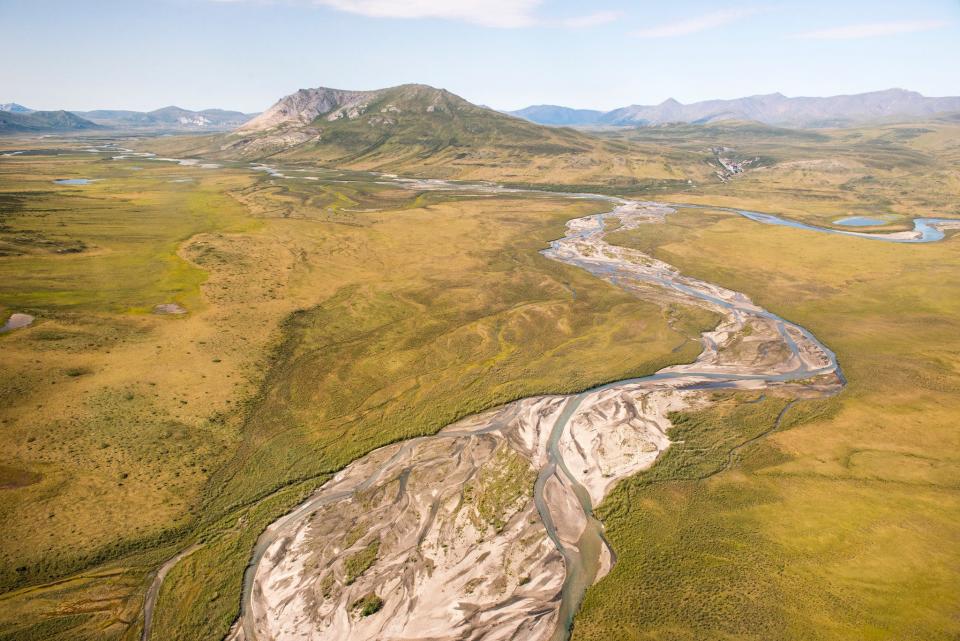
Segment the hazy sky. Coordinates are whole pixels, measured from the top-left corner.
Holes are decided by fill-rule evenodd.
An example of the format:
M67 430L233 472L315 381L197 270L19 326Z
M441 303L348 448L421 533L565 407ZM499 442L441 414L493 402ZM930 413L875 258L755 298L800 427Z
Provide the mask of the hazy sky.
M828 95L901 87L932 95L960 95L960 0L813 0L774 2L623 0L311 0L0 0L0 41L4 46L0 71L0 102L16 101L34 109L155 108L171 104L194 109L216 107L258 112L297 88L321 86L364 90L416 81L446 88L476 103L511 109L542 103L608 109L629 104L651 104L672 97L684 102L780 91L787 95Z

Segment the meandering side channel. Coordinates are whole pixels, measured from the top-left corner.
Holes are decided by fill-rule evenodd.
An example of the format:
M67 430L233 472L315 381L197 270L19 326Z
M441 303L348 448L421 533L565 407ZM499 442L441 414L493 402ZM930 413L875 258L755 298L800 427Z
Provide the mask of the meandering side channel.
M603 240L607 218L617 218L625 228L660 222L675 209L667 205L588 194L559 194L565 197L602 199L614 205L612 211L569 221L566 235L542 252L549 258L575 266L645 299L699 305L721 314L722 323L702 336L703 350L694 363L664 369L651 376L608 384L573 396L549 395L527 398L456 423L438 433L381 448L352 463L295 510L270 525L259 538L244 577L240 616L227 638L244 640L493 639L565 640L586 588L609 571L615 558L592 511L617 481L650 466L668 445L669 412L708 404L713 389L783 390L796 398L836 394L845 382L834 354L807 330L755 305L746 295L680 274L671 266L635 250L609 245ZM958 222L926 219L925 228L884 237L892 242L929 242L943 238L943 229ZM411 188L511 191L492 185L457 185L440 181L396 181ZM762 214L729 210L761 222L828 231ZM146 604L144 640L150 637L149 620L164 576L158 575ZM163 566L168 571L182 555Z

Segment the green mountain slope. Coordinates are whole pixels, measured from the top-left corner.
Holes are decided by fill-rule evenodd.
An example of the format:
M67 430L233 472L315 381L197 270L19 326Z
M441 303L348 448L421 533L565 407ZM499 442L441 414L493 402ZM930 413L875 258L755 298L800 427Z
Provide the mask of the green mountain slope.
M27 113L8 111L0 111L0 134L13 133L46 132L57 132L92 129L100 128L95 124L70 112L62 111L35 111Z
M324 88L302 90L281 99L272 107L228 135L164 141L163 152L240 160L307 164L448 178L483 179L518 182L633 185L638 188L669 184L674 187L703 175L698 154L667 152L656 146L605 140L571 129L545 127L473 104L445 90L414 84L373 91L348 91Z

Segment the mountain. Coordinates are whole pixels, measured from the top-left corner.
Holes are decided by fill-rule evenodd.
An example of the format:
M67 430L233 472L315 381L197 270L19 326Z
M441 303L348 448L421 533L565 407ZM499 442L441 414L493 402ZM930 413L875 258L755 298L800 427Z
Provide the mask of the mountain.
M343 90L321 87L313 89L300 89L296 93L283 97L270 108L238 129L241 131L253 132L269 130L275 128L310 124L322 115L328 115L327 120L331 121L344 117L352 120L369 109L369 104L388 94L392 90L358 91ZM383 113L396 113L395 105L386 105ZM417 93L417 87L411 86L412 93Z
M75 112L96 123L107 127L130 126L149 126L154 122L146 112L142 112L123 110L92 110Z
M547 125L584 125L595 124L605 112L596 110L582 109L575 109L553 105L534 105L523 109L506 113L534 122Z
M570 116L585 111L585 117L563 123L573 125L616 125L639 126L672 123L704 123L725 120L752 120L771 125L802 127L840 127L898 118L921 118L943 113L960 111L960 97L933 98L901 89L891 89L883 91L827 97L787 97L779 93L752 96L730 100L711 100L685 105L671 98L654 106L632 105L596 115L591 110L567 110L563 112ZM541 112L539 107L530 107L510 114L543 124L551 124L552 111Z
M281 99L266 111L238 128L225 141L224 150L248 158L280 157L359 166L379 166L385 164L434 163L510 155L582 153L595 146L596 141L576 131L544 128L471 103L445 90L417 84L409 84L380 90L357 91L326 88L302 89Z
M0 134L14 133L53 132L60 132L99 129L98 125L75 114L62 110L60 111L32 111L26 112L0 111Z
M126 110L99 110L77 113L98 124L115 129L187 130L228 131L250 120L255 115L219 109L210 109L199 111L193 111L173 106L169 106L149 112L142 112Z
M32 110L17 103L12 102L10 103L4 103L0 104L0 111L6 112L19 113L29 113L34 110Z
M147 113L151 117L161 123L185 127L232 129L250 120L256 114L245 114L240 112L217 109L209 109L198 111L192 111L173 106L169 106Z
M364 92L321 87L300 90L280 99L270 108L228 134L152 140L150 150L170 155L334 167L432 177L513 182L604 184L652 184L657 181L685 181L692 177L677 167L697 165L688 158L671 158L660 148L600 139L569 128L545 127L471 103L448 91L420 84L410 84Z

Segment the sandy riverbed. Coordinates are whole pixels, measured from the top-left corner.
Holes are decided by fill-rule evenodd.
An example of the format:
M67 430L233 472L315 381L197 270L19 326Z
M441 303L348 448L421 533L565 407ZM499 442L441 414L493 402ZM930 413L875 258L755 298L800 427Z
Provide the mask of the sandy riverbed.
M447 427L437 436L419 438L382 448L351 464L290 517L279 520L261 538L265 549L256 562L244 615L232 631L232 639L338 641L422 639L549 640L564 636L563 602L583 596L564 584L573 563L589 583L607 573L614 557L606 545L588 546L590 504L598 505L617 482L650 466L669 445L670 412L709 403L709 389L718 384L730 390L793 386L803 378L817 378L806 394L831 393L840 387L832 355L809 334L758 307L742 294L681 275L670 266L634 250L611 246L603 240L604 215L570 221L567 235L544 254L575 265L661 300L698 304L723 314L723 322L703 336L703 351L695 363L668 368L651 377L605 386L580 395L530 397ZM613 212L626 227L661 220L671 209L657 204L625 203ZM537 509L532 480L543 472L542 509Z

